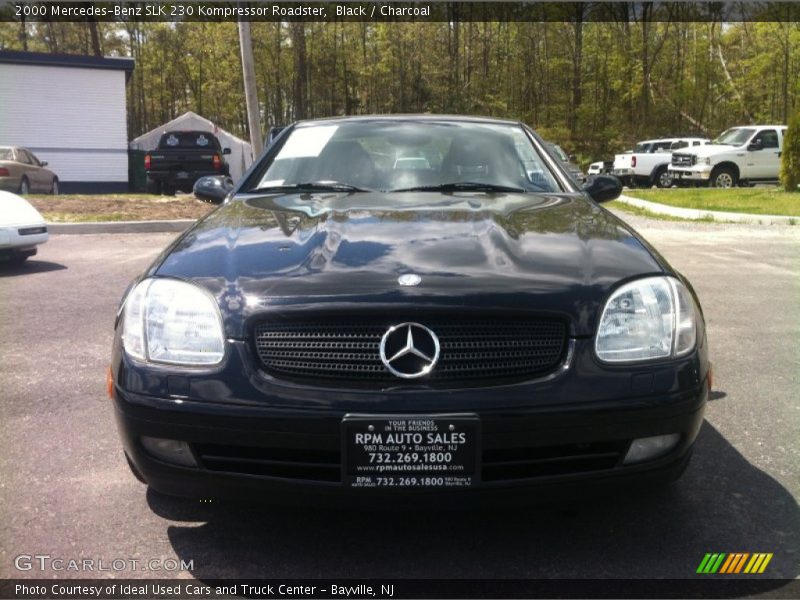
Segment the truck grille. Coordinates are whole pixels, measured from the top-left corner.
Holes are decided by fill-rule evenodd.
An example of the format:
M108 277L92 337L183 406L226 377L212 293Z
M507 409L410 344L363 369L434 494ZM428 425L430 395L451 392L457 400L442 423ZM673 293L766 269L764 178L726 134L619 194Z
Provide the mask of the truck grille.
M326 380L340 383L398 382L402 381L390 373L382 363L379 352L381 339L389 327L408 321L417 322L431 329L440 340L440 355L438 363L429 375L416 381L453 383L457 381L489 381L493 379L526 378L542 375L555 369L562 360L566 347L566 324L561 320L540 318L498 319L479 319L443 317L423 318L418 316L405 319L366 319L339 321L268 322L256 325L254 339L255 349L264 369L276 377Z
M677 166L681 167L692 166L696 164L697 158L694 154L687 154L673 153L671 162L672 166Z

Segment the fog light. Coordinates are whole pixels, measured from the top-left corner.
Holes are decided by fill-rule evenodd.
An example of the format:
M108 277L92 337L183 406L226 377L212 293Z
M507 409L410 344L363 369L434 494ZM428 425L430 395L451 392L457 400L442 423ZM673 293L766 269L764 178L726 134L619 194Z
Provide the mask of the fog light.
M623 462L625 464L632 464L654 459L666 454L676 447L680 439L680 434L675 433L671 434L635 439L632 443L628 452Z
M175 440L142 436L140 439L143 447L154 457L168 463L191 467L197 467L197 464L189 446L186 442Z

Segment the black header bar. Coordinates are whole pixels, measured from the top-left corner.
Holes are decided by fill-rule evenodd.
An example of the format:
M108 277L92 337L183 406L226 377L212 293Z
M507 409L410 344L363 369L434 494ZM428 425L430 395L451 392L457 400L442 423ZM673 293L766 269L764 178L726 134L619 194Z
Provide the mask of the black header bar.
M248 598L262 600L371 599L379 600L409 598L644 598L728 598L765 594L770 598L797 598L800 594L800 581L741 576L731 577L704 575L690 579L634 580L341 580L314 579L304 580L132 580L95 579L0 580L0 597L10 599L40 600L127 599L147 600L152 599L178 599L208 600L212 598Z
M685 1L657 2L509 2L367 1L311 2L284 1L278 2L218 2L211 0L101 2L0 0L0 21L52 22L119 21L159 21L230 22L239 20L273 22L284 21L333 22L571 22L578 20L586 22L664 22L724 22L767 21L800 22L800 3L793 0L757 2L728 1L718 2Z

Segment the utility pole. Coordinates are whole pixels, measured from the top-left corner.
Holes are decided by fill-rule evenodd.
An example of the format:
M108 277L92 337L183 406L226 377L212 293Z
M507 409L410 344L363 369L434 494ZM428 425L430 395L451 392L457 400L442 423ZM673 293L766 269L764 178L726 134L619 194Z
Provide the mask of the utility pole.
M257 94L254 62L252 46L250 22L239 20L238 25L245 95L253 158L254 160L260 155L263 148L263 142L260 117L260 111Z

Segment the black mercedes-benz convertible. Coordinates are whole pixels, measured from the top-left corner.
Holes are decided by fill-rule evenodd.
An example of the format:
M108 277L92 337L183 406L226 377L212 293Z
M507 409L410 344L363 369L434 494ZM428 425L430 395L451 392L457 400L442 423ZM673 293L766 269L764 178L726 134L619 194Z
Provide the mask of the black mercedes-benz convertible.
M521 500L563 494L573 497L588 486L615 489L626 483L660 484L678 478L688 463L711 383L704 319L691 285L636 233L598 203L618 197L621 187L616 179L599 175L579 187L529 127L515 121L447 116L376 116L299 122L284 129L234 189L221 180L199 180L197 194L226 200L172 243L126 292L118 314L109 386L127 459L135 475L158 491L171 495L352 504L408 503L417 500Z

